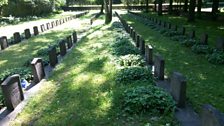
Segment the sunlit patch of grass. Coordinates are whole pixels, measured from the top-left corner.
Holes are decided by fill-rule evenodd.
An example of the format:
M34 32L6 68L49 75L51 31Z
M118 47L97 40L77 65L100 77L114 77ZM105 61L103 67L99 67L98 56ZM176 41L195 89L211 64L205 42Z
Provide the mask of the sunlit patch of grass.
M168 38L161 35L160 33L149 28L145 28L145 25L130 17L126 15L123 15L123 18L127 20L129 24L131 24L136 30L145 40L147 44L153 45L154 53L160 53L164 57L165 61L165 72L167 76L174 71L178 71L187 77L187 93L188 101L193 104L194 108L198 111L200 111L201 105L207 103L211 104L220 110L224 112L224 98L222 97L224 86L223 84L224 80L223 76L224 74L224 69L223 65L218 65L210 64L207 60L204 55L197 55L192 53L191 49L183 47L178 43L168 39Z

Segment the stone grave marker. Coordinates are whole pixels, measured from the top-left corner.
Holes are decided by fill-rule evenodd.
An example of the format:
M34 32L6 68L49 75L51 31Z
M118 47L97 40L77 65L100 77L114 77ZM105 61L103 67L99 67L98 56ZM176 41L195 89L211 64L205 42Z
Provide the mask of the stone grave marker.
M172 28L172 24L170 22L168 25L168 29L171 29Z
M72 34L73 40L72 38L74 44L75 43L77 42L77 34L75 30Z
M54 46L49 48L49 53L48 51L49 58L50 66L55 67L58 62L57 54L56 47Z
M34 34L35 36L39 34L38 27L36 26L33 27Z
M134 29L133 30L132 38L135 42L136 37L136 33Z
M224 126L224 114L222 113L212 106L208 104L206 104L202 106L202 110L200 114L201 114L201 120L202 126Z
M63 41L60 41L59 45L60 49L60 55L63 56L67 53L66 44L65 40L61 40Z
M46 23L46 30L49 30L50 28L50 23Z
M73 45L72 40L72 36L70 35L66 37L67 45L68 49L70 49Z
M204 33L206 34L202 34L200 40L200 44L204 45L208 45L208 34Z
M7 38L6 36L2 36L0 39L0 42L1 50L3 50L8 47L8 43Z
M185 27L182 27L180 33L181 31L181 35L185 35L186 29Z
M14 43L18 43L21 42L21 37L19 32L16 32L13 34L14 38Z
M177 72L173 72L171 76L170 87L171 85L171 93L173 97L177 104L177 107L181 107L181 108L185 107L186 99L186 79L182 74Z
M222 51L224 51L224 38L220 37L218 37L217 40L216 45L216 49Z
M34 58L31 63L32 71L32 72L34 76L34 81L35 83L39 83L45 76L45 74L43 62L41 58Z
M195 30L192 30L189 34L189 36L191 39L195 38Z
M152 65L153 63L153 49L151 45L146 45L145 48L145 54L146 62L148 65Z
M55 25L53 20L51 23L51 28L54 28Z
M12 110L11 111L15 109L20 102L24 100L24 97L22 89L20 80L20 76L17 74L10 76L4 81L3 82L1 85L2 89L2 93L5 100L5 104L8 110Z
M30 29L26 29L24 30L25 36L25 38L28 39L31 37Z
M45 27L43 23L40 27L41 27L41 32L44 32L45 31Z
M154 76L160 80L164 80L164 76L165 62L162 56L158 54L156 56L155 54L154 63Z
M139 47L142 55L145 55L145 41L142 37L141 39L140 43L140 47Z
M136 41L136 47L139 47L140 45L140 38L141 38L139 34L136 34L136 38L135 43Z

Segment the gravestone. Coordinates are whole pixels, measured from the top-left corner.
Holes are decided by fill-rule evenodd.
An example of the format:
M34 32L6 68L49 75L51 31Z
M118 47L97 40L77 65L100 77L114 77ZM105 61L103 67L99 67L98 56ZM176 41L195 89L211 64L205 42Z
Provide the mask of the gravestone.
M162 23L161 19L160 21L159 19L158 25L160 26Z
M130 35L132 38L133 34L133 27L130 27Z
M170 23L169 22L168 29L171 29L172 28L172 24Z
M204 45L208 45L208 34L202 34L200 40L200 44Z
M53 20L51 23L51 28L54 28L55 25Z
M134 29L133 30L132 38L135 42L136 37L136 33Z
M56 26L58 26L59 25L59 21L57 19L55 22Z
M191 39L195 38L195 30L192 30L189 34L189 36Z
M75 30L72 34L73 38L73 43L76 43L77 41L77 34Z
M50 28L50 23L46 23L46 29L49 30Z
M8 110L14 110L19 103L24 100L24 97L22 89L20 80L20 76L17 74L10 76L1 84L2 90L2 94L5 100L5 104Z
M3 50L8 47L8 43L7 38L6 36L2 36L0 39L0 42L1 50Z
M67 46L69 50L73 45L72 40L72 36L70 34L67 38L66 36Z
M35 36L39 34L38 27L36 26L33 27L34 34Z
M145 48L145 54L146 62L148 65L152 65L153 63L153 49L151 45L146 45Z
M67 53L66 44L65 40L63 40L59 43L60 51L60 55L63 56Z
M162 56L158 54L156 56L155 54L154 63L154 76L160 80L164 80L164 76L165 62Z
M216 45L216 49L222 51L224 51L224 38L220 37L218 37L217 40Z
M163 23L163 27L166 28L167 23L164 21Z
M21 42L21 37L19 32L16 32L13 34L14 38L14 43L18 43Z
M44 32L45 31L45 27L43 23L40 27L41 27L41 32Z
M181 35L185 35L186 29L185 27L182 27L180 33L181 31Z
M138 34L136 34L136 38L135 43L136 41L136 47L139 47L140 45L140 35Z
M141 39L140 43L140 47L139 47L142 55L145 55L145 41L142 37Z
M45 74L43 62L41 58L34 58L31 63L32 71L34 77L34 81L35 83L39 83L45 76Z
M224 126L224 114L222 113L212 106L208 104L202 106L201 116L201 120L202 126Z
M31 37L30 29L26 29L24 30L25 36L25 38L28 39Z
M171 76L170 87L171 85L171 93L173 97L177 104L177 107L181 107L181 108L185 107L186 97L186 79L182 74L177 72L173 72Z
M49 58L50 66L55 67L58 62L57 54L56 47L54 46L52 47L50 47L48 52Z

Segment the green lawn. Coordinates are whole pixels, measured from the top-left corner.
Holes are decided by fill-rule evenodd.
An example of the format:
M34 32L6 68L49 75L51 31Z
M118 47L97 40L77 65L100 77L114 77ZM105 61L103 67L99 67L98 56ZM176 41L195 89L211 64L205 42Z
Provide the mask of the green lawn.
M155 53L160 53L165 59L165 71L166 75L170 75L171 71L178 71L184 74L187 78L187 96L189 103L192 103L196 111L200 111L201 105L207 103L211 104L220 110L224 112L224 99L223 94L224 84L223 86L224 79L223 77L224 73L224 69L223 65L214 65L209 63L206 59L204 55L197 55L192 52L191 49L183 47L179 43L172 41L168 38L163 36L157 31L152 30L139 22L133 18L132 18L125 14L121 16L127 20L129 24L134 27L139 34L143 36L147 43L152 45Z
M64 59L56 68L50 78L41 85L43 85L39 93L31 99L24 109L11 124L12 125L52 125L72 125L79 126L90 125L97 126L101 125L122 126L134 126L138 125L142 126L149 125L157 126L166 125L170 125L173 120L172 118L164 116L155 116L153 117L149 115L132 115L126 116L122 114L121 109L120 97L125 89L135 86L133 85L115 85L115 76L117 68L114 64L113 57L110 52L109 45L115 40L117 36L123 36L125 33L115 31L110 28L110 24L105 26L100 26L90 29L88 33L77 45Z
M221 21L214 21L202 19L196 19L196 21L192 23L187 22L187 18L185 17L176 16L172 16L167 14L165 14L162 16L158 16L157 13L152 12L148 13L141 13L148 16L157 18L162 20L165 21L169 22L173 25L177 25L186 27L186 31L189 33L193 28L196 32L196 37L199 38L203 33L207 33L208 35L208 43L213 46L217 45L216 44L217 37L224 37L224 23Z

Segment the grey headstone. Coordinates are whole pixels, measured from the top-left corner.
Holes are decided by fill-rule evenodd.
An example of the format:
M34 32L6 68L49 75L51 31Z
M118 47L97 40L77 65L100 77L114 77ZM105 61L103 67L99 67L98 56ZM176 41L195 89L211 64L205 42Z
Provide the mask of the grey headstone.
M14 38L14 43L18 43L21 42L21 37L19 32L16 32L13 34Z
M43 62L41 58L34 58L31 63L32 70L34 77L34 81L35 83L39 83L45 76L45 74Z
M216 48L221 51L223 51L224 49L224 38L220 37L218 37L217 40L216 44Z
M177 103L178 108L179 107L183 107L181 108L185 107L186 99L186 79L182 74L177 72L173 72L173 74L171 76L171 93L173 97Z
M44 32L45 31L45 27L43 23L41 26L40 24L41 30L41 32Z
M192 30L189 35L189 36L191 39L195 38L195 30Z
M58 62L57 53L55 45L54 47L50 47L49 50L48 55L49 53L49 58L50 66L55 67Z
M63 40L59 43L60 51L60 55L63 56L67 53L66 44L65 40Z
M201 116L202 126L224 126L224 114L219 111L212 106L208 104L202 106Z
M53 20L51 23L51 28L54 28L55 25Z
M133 27L130 27L130 35L132 38L133 34Z
M72 34L73 38L72 41L73 39L73 43L76 43L77 41L77 34L75 30Z
M146 45L145 48L145 52L146 62L148 65L152 65L153 63L153 49L151 45Z
M140 38L141 38L139 34L136 34L136 38L135 43L136 41L136 47L139 47L140 45Z
M164 80L164 76L165 62L162 56L158 54L156 56L155 54L154 63L154 76L160 80Z
M31 37L30 29L26 29L24 30L25 36L25 38L28 39Z
M66 36L66 40L68 49L69 49L73 46L72 37L70 34L67 38Z
M139 47L142 55L145 55L145 40L142 38L141 37L140 43L140 47Z
M38 27L36 26L33 27L34 34L35 36L39 34Z
M204 45L208 45L208 34L202 34L200 40L200 44Z
M13 75L9 77L1 84L3 97L4 97L6 106L8 110L14 110L19 103L24 100L24 97L22 89L20 80L20 76L18 74L14 74L16 75Z
M0 42L1 50L3 50L8 47L8 43L7 38L6 36L2 36L0 39Z
M135 42L136 38L136 33L134 29L133 30L132 38Z
M50 28L50 23L46 23L46 29L49 30Z

